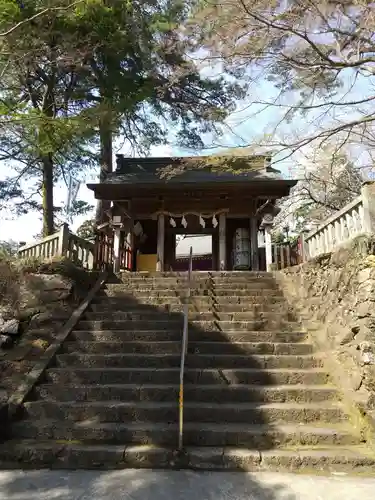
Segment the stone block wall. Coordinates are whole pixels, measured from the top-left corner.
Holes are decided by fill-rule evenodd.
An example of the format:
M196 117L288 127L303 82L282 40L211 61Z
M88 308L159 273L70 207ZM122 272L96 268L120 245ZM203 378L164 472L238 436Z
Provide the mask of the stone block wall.
M374 238L363 236L355 239L348 245L332 253L325 254L303 264L277 272L277 278L289 302L303 321L318 349L326 358L333 379L347 397L362 414L368 416L370 422L375 422L375 272Z
M41 262L36 260L14 261L0 260L0 317L1 321L17 320L20 324L18 334L15 338L15 342L10 349L0 349L0 406L19 385L43 353L54 340L55 336L70 317L74 310L84 298L97 279L97 273L87 271L76 266L67 260L57 259L53 261Z

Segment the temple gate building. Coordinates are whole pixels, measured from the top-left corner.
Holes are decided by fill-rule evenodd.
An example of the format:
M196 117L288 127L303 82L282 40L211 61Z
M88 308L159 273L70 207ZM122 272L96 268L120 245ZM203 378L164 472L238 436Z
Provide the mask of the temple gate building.
M176 237L180 235L209 235L212 239L212 256L208 265L205 259L204 270L269 270L272 262L271 231L274 218L278 211L275 205L277 200L288 195L296 181L283 179L279 171L272 167L270 155L243 157L220 157L128 158L118 154L116 171L107 175L104 182L87 185L95 194L95 199L111 201L111 209L107 212L108 220L98 228L111 241L115 270L144 271L166 271L181 270L181 259L176 262ZM194 270L200 270L202 259L193 260ZM258 241L263 237L260 232L264 233L265 246L260 249Z

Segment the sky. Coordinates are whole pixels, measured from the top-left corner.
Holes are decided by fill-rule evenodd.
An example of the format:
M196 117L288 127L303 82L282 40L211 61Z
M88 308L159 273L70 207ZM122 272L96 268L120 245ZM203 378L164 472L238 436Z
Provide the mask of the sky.
M41 214L37 212L30 212L26 215L15 217L9 213L4 211L0 213L0 241L7 240L11 240L19 242L23 241L27 243L35 240L35 236L41 231L42 224L41 219ZM55 202L57 206L66 204L67 190L65 186L61 184L56 187L54 192ZM81 184L78 196L78 199L86 201L95 206L95 200L92 192L88 190L85 184ZM88 218L88 216L84 216L82 217L77 217L71 227L75 231L84 220ZM12 169L6 169L2 166L2 176L6 171L10 171ZM87 182L93 179L88 178Z

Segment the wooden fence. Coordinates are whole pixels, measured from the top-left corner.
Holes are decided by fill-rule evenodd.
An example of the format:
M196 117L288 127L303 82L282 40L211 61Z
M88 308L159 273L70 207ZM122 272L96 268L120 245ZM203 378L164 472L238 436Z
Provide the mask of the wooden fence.
M302 263L303 259L301 245L301 237L296 241L290 241L282 243L272 243L271 250L272 262L271 269L275 271L283 269L288 267L297 265ZM265 247L263 246L259 248L259 269L264 270L267 268Z
M96 237L95 248L95 262L98 267L103 270L108 269L113 266L114 254L114 241L113 234L109 234L104 232L99 232Z
M279 270L300 264L303 261L301 249L301 240L299 239L296 243L287 242L279 244L273 244L272 249L272 261L274 270Z

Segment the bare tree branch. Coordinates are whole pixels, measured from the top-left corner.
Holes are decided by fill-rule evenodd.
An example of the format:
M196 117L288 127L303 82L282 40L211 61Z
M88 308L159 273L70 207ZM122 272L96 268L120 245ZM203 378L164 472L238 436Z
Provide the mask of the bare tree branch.
M375 145L375 115L373 110L375 75L375 19L373 5L366 0L322 0L317 4L311 0L293 0L286 2L263 0L207 0L204 7L194 13L189 28L193 33L200 31L205 50L202 60L215 65L219 62L249 84L250 89L245 107L249 126L267 113L269 122L266 135L252 134L251 140L240 145L244 147L268 145L289 157L309 145L316 142L323 144L336 136L344 135L346 145L361 142L362 146L370 148ZM305 126L292 134L291 127L302 118ZM274 86L274 92L268 92L271 81Z

